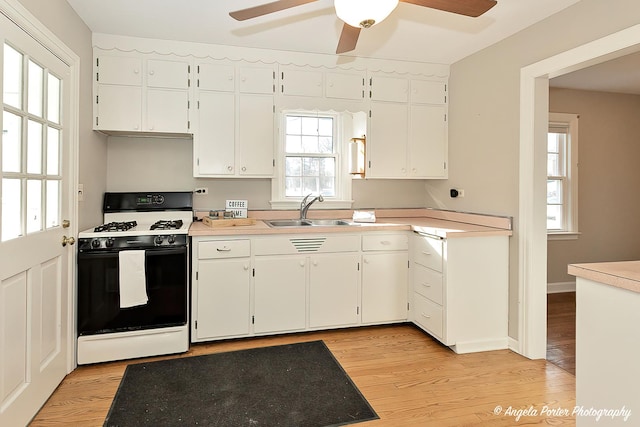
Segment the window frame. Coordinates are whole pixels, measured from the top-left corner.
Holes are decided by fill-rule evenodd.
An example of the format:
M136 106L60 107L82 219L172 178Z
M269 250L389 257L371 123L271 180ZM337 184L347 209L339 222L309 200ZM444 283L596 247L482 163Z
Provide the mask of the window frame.
M547 235L549 240L570 240L577 239L580 234L578 224L578 133L579 115L571 113L549 113L548 134L552 127L565 127L567 130L567 137L566 146L561 154L563 160L565 172L562 176L563 205L563 223L566 226L561 229L547 229ZM550 179L549 174L546 179ZM553 176L554 179L560 178Z
M344 114L333 111L306 110L300 109L289 109L280 111L278 137L276 145L275 171L272 180L272 192L270 204L273 209L298 209L304 196L285 196L285 161L287 154L286 149L286 122L288 116L329 117L333 119L334 154L330 156L336 158L335 196L323 196L324 202L315 204L313 209L338 209L351 208L353 201L351 197L351 176L348 172L348 155L347 144L350 137L345 131L345 119ZM309 153L306 157L314 157L323 158L330 157L326 154L317 154Z

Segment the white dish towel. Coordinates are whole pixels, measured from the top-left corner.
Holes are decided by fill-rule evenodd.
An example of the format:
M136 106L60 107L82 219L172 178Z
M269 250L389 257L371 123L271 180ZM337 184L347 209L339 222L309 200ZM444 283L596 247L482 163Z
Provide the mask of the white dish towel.
M119 285L120 307L125 308L148 304L148 299L146 289L145 250L124 250L119 252Z

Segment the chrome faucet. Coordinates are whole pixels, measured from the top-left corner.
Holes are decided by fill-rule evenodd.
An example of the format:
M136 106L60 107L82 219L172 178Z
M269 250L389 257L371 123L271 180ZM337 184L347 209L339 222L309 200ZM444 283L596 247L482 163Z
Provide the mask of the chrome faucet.
M307 203L307 199L311 196L312 196L312 192L303 198L303 199L300 206L300 219L302 220L306 219L306 216L309 209L312 204L317 201L321 202L325 201L322 195L319 195L311 200L311 201Z

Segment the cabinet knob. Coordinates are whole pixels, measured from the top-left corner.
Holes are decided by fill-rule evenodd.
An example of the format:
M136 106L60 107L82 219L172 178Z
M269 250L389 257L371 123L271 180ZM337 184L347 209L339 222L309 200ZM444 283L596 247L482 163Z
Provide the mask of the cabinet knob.
M242 77L241 80L242 82L246 82L246 77Z
M243 267L246 272L249 268L249 266L245 264Z
M246 171L247 169L244 165L241 169L242 171Z
M154 75L155 74L154 70L150 70L149 73L149 75Z
M300 267L304 267L305 265L305 261L301 260L299 263Z
M138 74L139 72L139 68L138 70L137 68L133 70L134 74Z
M228 171L232 171L233 170L233 166L228 165L230 166L227 167Z
M330 82L328 86L331 87L335 86L334 85L333 82Z
M367 264L369 263L369 260L366 258L364 258L363 261L366 265Z
M137 124L133 126L134 131L135 130L138 130L139 128L139 127Z
M318 261L316 260L314 260L313 263L314 266L317 266L318 265Z

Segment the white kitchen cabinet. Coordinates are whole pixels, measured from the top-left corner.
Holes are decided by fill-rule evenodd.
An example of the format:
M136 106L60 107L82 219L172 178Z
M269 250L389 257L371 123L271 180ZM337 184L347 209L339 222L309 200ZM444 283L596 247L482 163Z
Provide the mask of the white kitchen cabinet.
M508 236L485 236L442 239L438 237L413 233L410 242L411 287L410 320L458 353L464 353L508 348Z
M272 177L274 168L274 98L273 93L275 72L273 66L252 66L242 63L237 64L226 61L197 63L198 85L196 90L197 106L197 130L194 134L194 177Z
M406 233L390 234L371 233L362 236L363 249L362 262L362 324L375 324L404 321L408 319L408 237Z
M402 103L406 104L409 100L409 80L403 77L373 75L369 77L370 89L370 99L373 101L384 101Z
M359 253L344 253L340 254L318 254L310 257L309 291L309 328L327 328L357 325L359 318L359 303L358 293L359 287Z
M325 96L328 98L347 99L354 100L363 100L365 97L365 84L366 78L365 73L337 71L329 71L325 73Z
M446 107L439 105L428 105L410 104L408 150L408 177L433 178L444 178L448 177L447 160L447 134Z
M250 333L250 294L251 272L250 241L246 239L238 240L218 240L194 239L195 251L194 256L196 260L193 265L192 324L192 341L195 342L221 338L245 336Z
M367 139L366 163L367 169L366 174L367 178L403 178L407 177L408 105L403 103L375 102L370 103L369 128L370 132Z
M160 59L150 55L112 56L96 52L95 69L95 116L94 129L98 130L120 132L165 133L186 134L191 132L189 116L190 102L190 61L178 58Z
M254 288L254 313L253 318L255 334L304 330L306 326L306 282L308 261L307 257L296 255L286 255L282 256L256 256L255 261Z
M289 66L287 67L280 67L280 82L281 94L287 96L299 96L321 98L323 97L323 71L312 67L297 67Z

